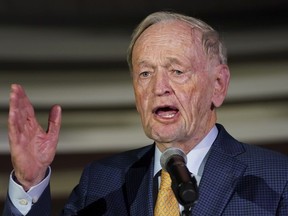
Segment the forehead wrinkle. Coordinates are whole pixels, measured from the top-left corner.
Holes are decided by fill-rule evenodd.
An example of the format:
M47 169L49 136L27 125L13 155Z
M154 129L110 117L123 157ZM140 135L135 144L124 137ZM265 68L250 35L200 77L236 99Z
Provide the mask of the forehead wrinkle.
M174 57L164 57L162 61L161 67L166 68L167 68L174 65L181 65L181 61L178 59ZM155 68L156 66L151 62L150 64L150 62L146 60L143 60L137 63L138 66L143 68L144 67Z
M187 23L179 21L173 21L167 25L178 23L178 27L180 27L180 32L174 31L169 31L167 32L166 23L161 23L155 24L146 29L139 37L135 43L133 52L140 49L142 50L141 53L153 48L158 47L158 52L154 53L154 55L162 56L158 60L167 67L167 65L177 64L181 65L182 60L177 58L180 56L172 57L167 56L167 54L172 53L173 49L172 44L179 44L181 47L181 44L186 44L186 47L181 58L189 56L190 61L195 63L202 59L205 55L204 51L201 45L202 32L198 29L190 26ZM146 59L141 59L141 56L140 59L135 59L136 65L140 67L153 67L153 61L150 61L149 57ZM162 38L162 33L166 34L166 33L177 35L178 40L173 40L173 36L167 37ZM156 33L155 30L149 31L152 28L157 26L157 29ZM155 39L151 41L151 36ZM164 50L160 49L165 46ZM142 44L149 44L145 46ZM184 33L186 28L186 34Z
M137 61L137 66L141 68L154 68L152 63L148 63L150 62L146 60L142 60L138 62Z
M192 44L194 47L194 56L197 58L204 58L206 57L205 52L202 45L202 40L203 32L199 29L195 27L193 28L191 28L191 40Z
M161 55L161 53L158 55L162 56L158 59L159 66L163 68L167 69L172 66L172 67L175 66L188 67L192 65L188 64L190 65L187 65L187 62L192 63L195 58L195 56L189 57L190 61L188 61L185 63L187 57L183 56L179 56L177 57ZM157 63L152 61L148 58L149 59L139 59L138 63L136 60L136 63L137 67L142 68L150 68L154 69L157 67Z

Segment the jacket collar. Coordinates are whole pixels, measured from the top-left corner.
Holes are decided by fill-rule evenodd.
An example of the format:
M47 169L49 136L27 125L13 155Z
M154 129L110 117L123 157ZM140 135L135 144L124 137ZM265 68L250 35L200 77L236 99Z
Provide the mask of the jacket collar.
M154 157L155 145L150 145L150 146L143 148L143 150L139 152L138 157L140 158L127 170L125 177L126 186L127 208L130 209L130 215L145 216L149 215L153 215L153 175Z
M199 187L199 198L193 210L193 215L221 215L233 192L237 184L238 179L243 175L245 171L247 166L236 159L236 156L245 152L243 146L231 136L227 132L222 125L217 124L218 129L219 131L218 135L211 148L205 166L202 178L201 179Z

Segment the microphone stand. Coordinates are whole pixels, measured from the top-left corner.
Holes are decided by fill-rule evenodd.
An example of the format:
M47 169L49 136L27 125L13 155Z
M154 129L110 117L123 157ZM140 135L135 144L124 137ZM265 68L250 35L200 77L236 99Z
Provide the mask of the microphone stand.
M198 198L198 189L196 180L194 176L190 174L190 175L185 176L188 178L184 181L180 183L176 180L177 179L177 175L175 176L171 176L172 183L171 186L177 200L184 208L182 212L182 216L191 216L192 214L192 210ZM177 174L179 174L185 171L185 173L189 172L186 166L182 166L181 169L177 169L181 172Z
M181 216L192 216L192 210L196 202L195 200L195 202L187 204L184 206L184 210L182 212Z
M192 208L186 207L184 207L184 210L182 212L182 216L191 216L192 210Z

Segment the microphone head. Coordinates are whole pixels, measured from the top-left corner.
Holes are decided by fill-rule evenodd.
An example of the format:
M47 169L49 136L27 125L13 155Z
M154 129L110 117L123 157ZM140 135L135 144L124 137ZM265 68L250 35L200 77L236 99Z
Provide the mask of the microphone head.
M181 149L173 147L166 149L162 154L160 158L160 163L162 167L162 169L166 170L167 172L167 164L171 158L175 156L179 156L182 157L185 164L187 163L187 158L185 154Z

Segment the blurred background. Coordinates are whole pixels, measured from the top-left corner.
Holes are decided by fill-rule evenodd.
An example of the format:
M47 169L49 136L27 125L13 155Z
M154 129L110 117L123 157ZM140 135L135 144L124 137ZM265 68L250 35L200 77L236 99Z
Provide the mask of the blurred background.
M65 0L61 1L47 0L1 0L0 5L0 168L0 211L7 192L8 175L11 171L11 167L7 137L7 121L10 85L16 83L22 84L33 103L40 123L46 128L49 109L55 102L63 107L63 122L57 154L52 166L53 170L51 183L53 200L53 214L57 215L73 187L77 184L83 167L90 161L122 151L153 143L143 133L139 117L135 109L133 91L126 61L126 52L132 31L141 20L150 13L160 10L170 10L184 13L202 19L219 31L228 49L228 61L232 75L229 93L226 102L218 111L219 116L218 121L226 127L230 133L242 141L279 151L288 155L288 0L241 0L236 1L218 0L171 1L167 0L150 1L114 0L97 1L87 0Z

